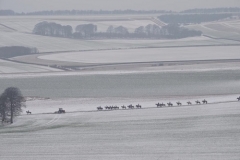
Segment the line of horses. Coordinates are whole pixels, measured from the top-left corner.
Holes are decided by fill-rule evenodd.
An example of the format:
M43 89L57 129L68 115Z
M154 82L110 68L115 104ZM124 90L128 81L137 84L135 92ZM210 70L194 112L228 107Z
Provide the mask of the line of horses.
M155 105L159 108L160 107L165 107L166 106L166 104L162 103L158 103ZM173 103L169 102L168 104L167 102L167 107L168 105L169 107L173 106ZM177 103L176 101L177 106L182 106L182 103L178 101ZM208 102L208 101L204 99L202 102L203 104L207 104ZM202 103L198 100L194 102L199 105L200 104ZM187 104L188 105L192 105L192 102L188 101ZM240 102L240 98L239 96L239 100Z
M139 104L135 106L134 106L131 104L127 106L124 105L120 107L116 106L105 106L105 110L119 110L120 108L125 109L133 109L135 108L140 109L143 107ZM169 102L168 104L167 102L167 105L163 103L161 103L157 102L159 103L155 104L157 107L158 108L168 106L170 107L173 106L173 103ZM96 110L102 111L100 110L104 110L104 108L100 106L96 108L98 109ZM202 103L204 104L207 104L208 102L208 101L204 99L203 101L202 99ZM198 105L202 104L201 103L199 100L198 100L194 102ZM182 103L178 101L177 103L176 101L177 106L182 106ZM188 105L192 105L192 102L188 101L187 103ZM239 100L240 102L240 98L239 96Z
M130 109L134 109L135 108L140 109L143 107L139 104L135 106L134 106L131 104L127 106L124 105L120 107L123 109L128 109L126 108ZM105 106L105 110L117 110L121 108L117 106ZM98 108L97 106L97 110L103 110L103 107L99 106Z

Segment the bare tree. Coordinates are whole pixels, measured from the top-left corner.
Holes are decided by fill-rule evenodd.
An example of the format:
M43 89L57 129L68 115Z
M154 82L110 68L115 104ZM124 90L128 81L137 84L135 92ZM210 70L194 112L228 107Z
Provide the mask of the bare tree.
M13 118L18 115L22 112L22 107L25 107L25 101L24 97L23 97L21 92L18 88L14 87L10 87L6 89L2 95L2 101L6 108L5 111L9 111L10 115L10 122L13 123ZM6 114L5 115L6 117Z

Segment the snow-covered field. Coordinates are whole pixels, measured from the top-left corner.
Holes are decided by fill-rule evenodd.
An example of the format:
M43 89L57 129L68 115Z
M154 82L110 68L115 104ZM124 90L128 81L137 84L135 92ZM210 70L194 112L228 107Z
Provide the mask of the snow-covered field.
M0 46L25 46L34 47L38 48L40 52L72 51L83 50L113 49L126 48L152 47L173 46L182 46L205 45L224 45L239 44L239 42L228 40L215 40L207 38L200 37L196 38L188 38L180 40L111 40L85 41L62 38L52 37L48 37L33 35L31 33L36 23L40 22L45 21L57 22L65 25L70 24L74 27L79 24L88 23L93 23L99 25L99 30L102 31L106 30L109 25L117 26L122 25L128 28L132 31L135 28L139 26L144 26L150 23L154 23L150 19L152 18L151 15L139 17L131 16L124 16L126 17L117 16L93 17L89 16L83 17L70 17L66 16L64 17L58 16L54 17L42 16L10 17L0 17ZM198 26L192 26L193 28ZM115 21L113 20L115 17Z
M238 160L240 156L240 143L239 139L240 127L239 123L240 117L239 102L227 102L228 101L236 101L236 95L228 95L230 96L210 97L205 97L213 104L176 107L157 108L153 106L158 100L122 100L114 99L105 101L100 99L86 99L29 101L27 110L33 111L33 115L28 115L24 114L16 119L16 122L12 125L0 126L0 150L1 160L26 160L39 159L66 160L70 159L75 160L81 159L92 160L128 160L163 159L167 160L178 159L190 160L195 159L200 160L204 159L223 160L225 159ZM144 102L143 109L108 111L96 111L97 104L108 104L111 102L116 105L133 103L135 104ZM62 114L41 114L55 111L62 106L67 112L72 111L85 111ZM176 96L175 99L163 99L168 100L190 100L186 97L182 98ZM189 97L191 100L204 97ZM213 102L225 102L227 103L215 103Z
M112 41L106 40L89 40L87 41L62 38L52 37L40 36L31 34L16 32L4 32L0 31L0 47L5 46L23 46L36 47L41 52L56 52L67 51L90 50L111 49L132 48L136 48L143 47L147 48L152 47L177 46L210 45L224 45L239 44L239 42L235 42L230 40L215 40L207 38L201 37L178 40L110 40Z
M74 62L89 63L119 63L142 62L165 61L178 61L199 60L234 59L240 59L240 53L239 55L240 46L220 46L218 47L193 47L171 48L166 48L144 49L120 50L99 51L81 52L64 53L52 54L43 56L39 56L38 58L47 60L60 61Z
M27 101L27 106L21 116L17 117L12 125L0 125L0 160L30 160L34 159L61 160L77 160L81 159L88 160L162 160L168 160L179 159L190 160L194 159L239 160L240 154L240 112L239 103L236 98L240 95L240 64L236 59L240 59L239 52L239 46L228 46L196 47L200 45L236 45L240 42L222 39L217 40L204 37L189 38L178 40L96 40L86 41L40 36L29 34L37 21L47 20L43 17L33 17L1 18L0 24L2 23L10 28L0 25L0 46L22 45L38 48L40 52L71 52L54 54L50 53L39 58L47 60L75 62L94 63L117 63L163 61L212 60L221 59L225 61L221 62L179 64L175 62L167 65L157 64L122 70L84 70L77 72L50 72L59 70L46 67L16 63L0 60L0 77L0 91L2 92L6 87L13 86L19 87L25 96L50 97L50 99ZM111 17L107 17L104 21L96 21L103 29L110 24L117 25L123 23L132 28L149 22L132 17L127 20L123 17L119 17L118 21L112 21ZM110 105L120 105L141 104L143 109L105 111L97 111L96 107ZM224 32L223 24L220 28L215 25L196 25L191 27L199 27L211 36L223 34L229 36L228 31ZM89 21L84 17L48 17L50 21L56 21L63 24L77 25L78 22ZM186 106L186 102L200 100L207 99L210 104ZM157 102L163 103L172 102L174 107L155 108ZM67 114L51 114L61 108L66 110ZM238 28L238 22L233 21L227 24ZM176 107L176 101L182 102L184 106ZM33 115L25 115L27 110L31 111ZM93 22L100 17L92 17ZM226 61L228 59L233 59L236 61ZM14 59L19 60L20 56Z

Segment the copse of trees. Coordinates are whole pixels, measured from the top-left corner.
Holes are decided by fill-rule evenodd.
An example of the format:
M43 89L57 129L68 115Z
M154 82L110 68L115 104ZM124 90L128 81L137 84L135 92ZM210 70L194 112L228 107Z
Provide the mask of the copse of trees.
M10 123L14 123L13 122L14 117L19 115L22 111L22 107L25 107L25 101L24 97L23 97L21 92L18 88L14 87L8 87L0 96L0 116L2 120L2 123L10 121Z
M168 15L162 15L158 17L160 20L166 23L180 24L197 23L208 22L215 21L231 17L233 15L231 14L182 14L184 15L176 14L170 14Z
M41 22L37 24L36 24L33 30L33 33L39 35L51 36L58 37L71 37L72 35L73 30L71 26L70 25L64 26L63 26L60 24L58 24L53 22L49 22L43 21L45 22Z
M18 56L33 54L35 54L39 53L37 48L32 48L20 46L9 46L7 47L0 47L0 58L10 58Z

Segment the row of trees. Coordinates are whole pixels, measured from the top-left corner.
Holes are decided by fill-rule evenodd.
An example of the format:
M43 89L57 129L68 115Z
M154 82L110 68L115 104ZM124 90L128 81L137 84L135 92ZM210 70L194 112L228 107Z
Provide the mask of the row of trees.
M38 49L36 48L32 48L21 46L9 46L7 47L0 47L0 58L11 58L17 56L27 55L31 54L35 54L39 53Z
M71 26L70 25L64 26L61 25L53 22L48 23L50 22L43 21L45 22L41 22L35 25L33 32L35 34L49 36L67 37L71 37L72 36L72 32L73 30Z
M22 112L22 107L25 107L25 101L24 97L23 97L21 92L18 88L14 87L8 87L0 96L0 116L2 120L2 124L4 122L8 122L13 123L13 118L18 115Z
M202 13L204 14L209 13L238 13L240 12L240 8L236 7L231 7L227 8L202 8L190 9L182 11L181 13Z
M125 10L111 10L113 11L105 10L60 10L52 11L54 10L43 11L31 12L27 13L21 12L23 13L17 13L11 10L0 10L0 16L3 15L3 16L10 15L93 15L120 14L157 14L176 13L205 13L203 14L210 13L238 13L240 12L240 8L238 7L232 7L228 8L200 8L185 10L180 12L176 12L163 10L129 10L131 9Z
M225 13L227 14L176 14L162 15L158 17L160 20L166 23L173 23L182 24L193 23L197 23L208 22L215 21L231 17L232 15L233 14L229 14Z
M72 32L73 30L71 26L62 26L62 25L51 22L50 23L46 22L41 22L34 27L33 33L39 35L50 36L65 37L78 39L93 38L160 38L180 38L197 36L201 36L202 32L200 31L190 30L179 26L175 24L170 24L163 27L159 27L158 25L154 24L150 24L146 26L141 26L137 28L136 28L134 32L129 32L127 28L122 26L115 27L111 25L111 27L110 25L106 31L107 32L97 32L97 26L93 24L82 24L77 26L74 33Z
M113 11L105 10L60 10L52 11L54 10L48 11L42 11L26 13L24 14L28 15L93 15L110 14L153 14L172 13L172 11L158 10L133 10L127 9L129 10L111 10Z
M26 13L22 12L23 13L17 13L11 10L0 10L0 16L2 15L6 16L4 15L98 15L115 14L159 14L168 13L172 13L172 11L158 10L132 10L128 9L128 10L92 10L58 10L52 11L54 10L43 11L39 11Z

